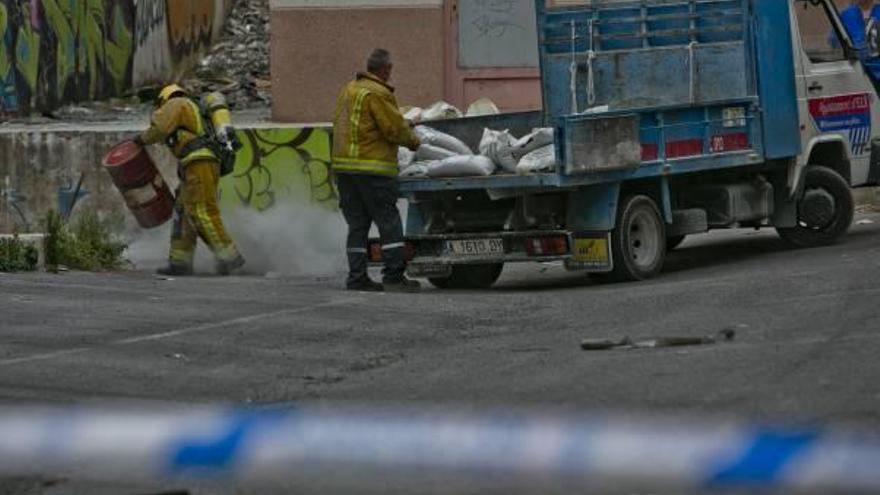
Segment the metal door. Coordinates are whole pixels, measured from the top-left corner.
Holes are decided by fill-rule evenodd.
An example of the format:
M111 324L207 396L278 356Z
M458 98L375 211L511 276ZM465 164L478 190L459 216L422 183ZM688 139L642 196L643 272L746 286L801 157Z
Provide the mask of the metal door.
M504 111L539 110L541 106L540 77L538 68L537 43L533 0L446 0L444 4L446 51L446 70L445 93L447 101L465 110L474 101L483 97L490 98Z

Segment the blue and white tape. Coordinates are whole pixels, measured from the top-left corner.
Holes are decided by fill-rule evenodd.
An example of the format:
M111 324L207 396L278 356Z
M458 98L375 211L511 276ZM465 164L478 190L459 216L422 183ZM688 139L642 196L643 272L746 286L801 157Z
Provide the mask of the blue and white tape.
M296 482L331 474L358 480L360 486L427 475L505 486L564 481L567 487L592 487L608 482L619 488L675 488L703 490L729 487L771 489L807 493L880 493L880 437L872 434L762 427L736 423L682 422L671 420L637 421L598 415L586 418L508 413L479 415L393 412L380 410L254 412L207 409L138 411L79 408L75 409L0 409L0 476L39 474L122 481L155 481L205 477L245 484Z

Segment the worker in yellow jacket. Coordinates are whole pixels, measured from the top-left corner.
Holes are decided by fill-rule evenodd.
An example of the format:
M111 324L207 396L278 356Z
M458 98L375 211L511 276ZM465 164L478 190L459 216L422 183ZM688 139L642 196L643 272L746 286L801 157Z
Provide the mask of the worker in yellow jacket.
M168 267L158 270L159 274L180 276L193 274L193 259L197 243L197 238L201 238L215 255L217 272L226 276L243 265L245 261L228 234L221 218L218 203L218 186L220 175L219 159L211 148L208 133L208 128L198 103L189 97L186 91L178 85L169 85L162 89L156 103L157 107L152 115L150 128L134 139L140 146L165 142L179 161L178 173L181 183L176 194L175 212Z
M394 88L388 84L393 67L388 51L376 48L367 61L367 72L361 73L341 91L338 97L334 120L332 165L337 181L341 208L348 225L347 251L349 266L347 289L363 291L399 291L414 292L420 289L419 283L408 279L404 275L406 267L402 224L397 206L398 147L403 146L415 151L420 145L420 141L400 112L394 94ZM381 238L384 263L383 284L376 283L368 277L368 234L373 221L377 225Z

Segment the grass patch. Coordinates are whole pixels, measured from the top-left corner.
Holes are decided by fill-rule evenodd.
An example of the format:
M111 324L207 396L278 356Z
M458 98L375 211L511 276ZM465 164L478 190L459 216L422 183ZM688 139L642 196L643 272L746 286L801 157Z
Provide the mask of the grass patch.
M0 238L0 272L9 272L32 271L36 270L39 259L37 249L30 245L25 244L16 236L9 238Z
M123 254L127 246L114 232L118 231L119 219L100 217L95 211L86 210L76 216L73 222L67 223L59 213L51 211L47 214L44 224L46 234L45 242L46 267L51 271L56 271L62 266L70 269L88 271L117 270L125 264Z

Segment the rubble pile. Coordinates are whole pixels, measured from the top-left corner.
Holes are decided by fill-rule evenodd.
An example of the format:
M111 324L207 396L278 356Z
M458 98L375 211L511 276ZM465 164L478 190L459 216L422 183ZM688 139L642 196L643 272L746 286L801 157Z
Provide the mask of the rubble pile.
M223 34L203 60L186 75L185 85L194 92L221 91L225 93L231 106L236 109L271 106L271 93L269 51L269 0L236 0L225 26Z

